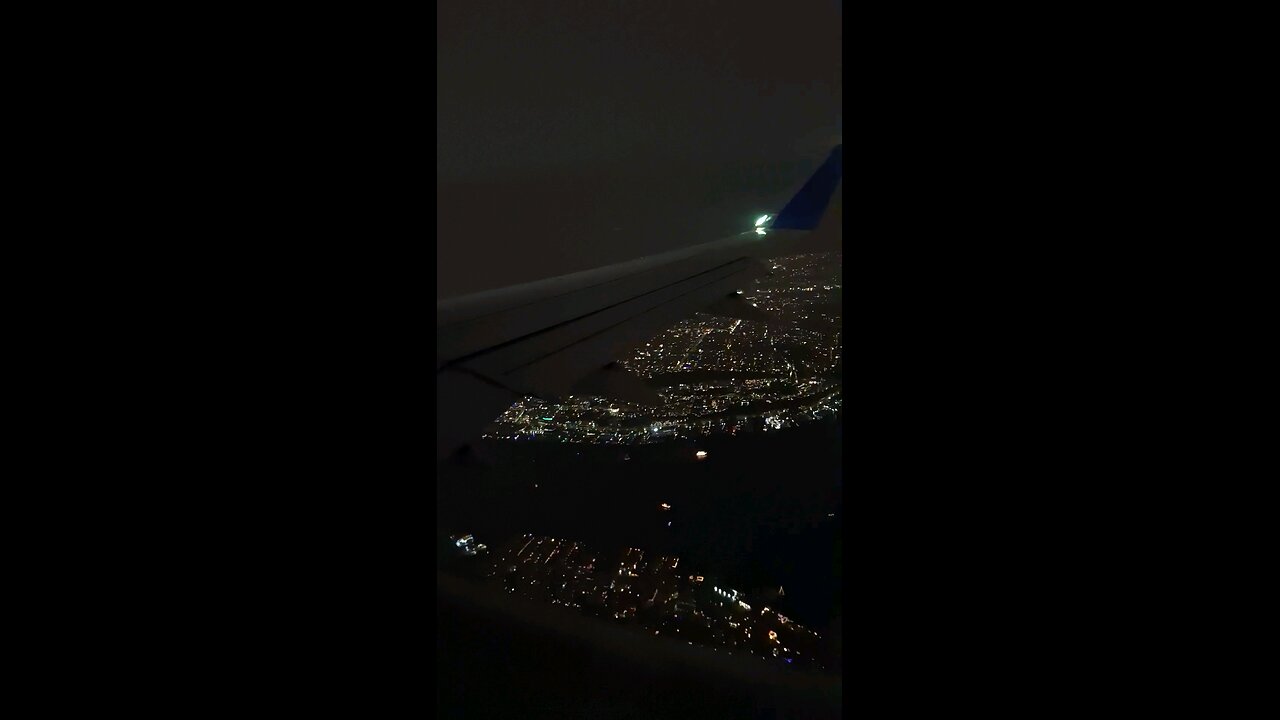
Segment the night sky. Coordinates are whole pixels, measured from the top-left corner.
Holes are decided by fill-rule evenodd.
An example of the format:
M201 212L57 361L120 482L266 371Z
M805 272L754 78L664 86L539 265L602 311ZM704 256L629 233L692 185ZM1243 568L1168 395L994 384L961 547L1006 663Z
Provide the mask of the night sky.
M758 213L780 207L839 141L842 129L840 4L827 0L808 0L789 4L750 2L612 2L594 1L498 2L450 2L437 5L437 296L448 297L603 265L745 231Z

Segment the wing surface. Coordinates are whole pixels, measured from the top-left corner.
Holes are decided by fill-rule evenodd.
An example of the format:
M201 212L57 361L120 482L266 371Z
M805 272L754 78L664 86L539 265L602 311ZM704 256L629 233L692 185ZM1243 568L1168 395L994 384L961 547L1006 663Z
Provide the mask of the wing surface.
M810 180L773 220L754 230L720 240L597 269L437 303L437 458L445 457L464 445L521 396L531 395L550 399L574 393L582 388L630 390L633 397L644 393L622 379L614 361L673 323L707 309L734 316L737 291L768 270L763 259L823 248L821 240L839 242L839 226L828 211L842 181L842 148L838 145ZM742 317L751 317L750 307L739 307Z

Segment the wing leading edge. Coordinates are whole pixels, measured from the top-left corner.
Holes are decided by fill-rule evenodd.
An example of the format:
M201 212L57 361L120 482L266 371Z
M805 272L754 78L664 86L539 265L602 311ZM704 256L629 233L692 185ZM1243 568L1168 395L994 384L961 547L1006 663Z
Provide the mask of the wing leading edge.
M731 312L735 292L766 271L760 260L803 250L814 235L822 234L822 221L842 180L842 149L839 145L773 222L760 229L717 241L599 269L437 303L437 459L455 453L521 396L552 398L592 389L635 401L646 394L637 383L628 382L612 363L631 349L677 321L709 307Z

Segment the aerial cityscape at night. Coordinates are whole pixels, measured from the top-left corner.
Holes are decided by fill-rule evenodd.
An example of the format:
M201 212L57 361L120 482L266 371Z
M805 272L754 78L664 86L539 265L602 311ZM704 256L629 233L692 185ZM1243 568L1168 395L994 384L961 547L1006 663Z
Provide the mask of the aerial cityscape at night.
M836 252L772 258L770 273L742 291L743 300L768 315L767 322L699 314L665 329L618 362L653 389L658 405L584 395L551 402L527 396L498 417L485 434L493 463L476 467L473 480L441 486L440 502L451 532L444 557L450 566L493 594L608 621L656 641L671 640L789 670L829 671L840 668L838 638L827 639L837 580L830 570L839 526L839 438L842 407L842 255ZM804 473L791 466L794 457L805 457Z
M843 133L841 5L824 2L794 4L526 3L500 1L437 6L437 129L435 402L438 715L453 718L835 718L841 706L843 554Z
M746 302L773 317L770 323L702 314L677 323L659 334L619 363L655 389L660 405L629 403L593 396L572 396L556 403L528 397L514 404L489 427L484 438L501 441L544 441L624 445L658 442L674 438L773 431L836 418L842 410L841 379L842 325L840 307L842 284L842 254L835 252L775 258L770 263L772 273L742 291Z
M713 649L727 654L754 657L793 669L826 669L825 649L817 632L784 615L779 606L787 599L783 586L746 593L682 566L680 556L647 553L639 548L625 548L616 553L604 553L581 542L526 533L491 553L470 534L450 536L449 540L456 549L455 559L473 559L467 570L495 590L527 600L554 605L631 628L638 633Z

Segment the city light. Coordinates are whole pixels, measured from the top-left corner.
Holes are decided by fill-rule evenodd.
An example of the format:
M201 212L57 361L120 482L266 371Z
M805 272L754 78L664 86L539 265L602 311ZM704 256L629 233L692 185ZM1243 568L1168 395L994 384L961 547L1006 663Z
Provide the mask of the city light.
M749 303L775 317L767 324L703 313L676 323L639 346L629 357L618 358L618 365L645 382L660 377L665 382L653 384L656 400L642 404L597 396L578 395L556 401L527 397L511 405L484 434L486 440L632 446L711 436L777 431L810 423L831 422L843 412L840 380L829 375L841 360L841 317L824 311L838 302L842 284L839 253L817 253L775 258L766 266L775 269L769 276L731 291L740 298L750 293ZM828 330L812 323L831 323ZM628 460L627 453L619 453L619 461Z
M705 451L700 450L695 453L696 458L699 460L704 460L709 454Z
M766 214L759 217L754 223L755 227L759 227L769 220L770 215Z

